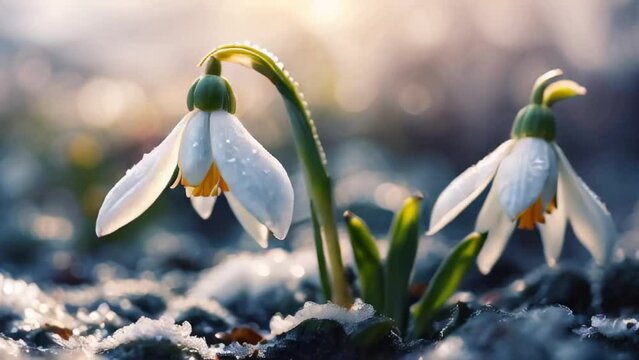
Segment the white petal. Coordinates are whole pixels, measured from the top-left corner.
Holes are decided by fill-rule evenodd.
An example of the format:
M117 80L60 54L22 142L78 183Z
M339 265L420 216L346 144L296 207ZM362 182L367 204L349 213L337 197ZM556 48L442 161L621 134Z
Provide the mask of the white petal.
M559 180L565 190L564 204L558 203L558 206L565 206L565 210L572 226L574 233L583 245L589 250L596 262L600 265L606 264L610 257L616 236L616 229L611 216L605 206L578 176L559 147L555 145L559 161Z
M503 211L498 196L497 186L493 183L490 190L478 215L476 222L475 231L484 232L488 231L493 228L503 215Z
M217 197L213 196L191 196L190 199L192 205L194 209L202 219L206 220L211 216Z
M224 111L211 112L210 121L211 127L210 131L213 151L213 156L223 178L241 205L261 223L267 226L273 233L276 238L283 239L286 235L291 224L293 209L293 189L289 178L283 166L260 144L247 131L236 117Z
M496 221L488 231L487 239L477 258L477 264L480 271L484 274L488 274L503 252L508 241L513 231L516 222L509 219L503 211L500 211Z
M500 145L500 146L473 166L467 169L449 184L439 196L433 208L431 216L430 225L427 235L432 235L438 232L462 212L485 188L493 178L501 160L506 156L514 144L514 140L508 140Z
M537 224L542 240L546 260L549 266L554 266L560 256L564 241L565 231L567 221L564 202L560 195L563 191L560 186L558 190L558 207L550 214L545 214L545 224Z
M109 234L120 228L139 216L154 202L168 184L175 169L177 163L180 140L183 130L191 115L190 112L178 123L167 137L154 149L149 153L144 155L140 161L126 172L125 176L119 180L107 195L100 209L96 222L96 233L98 237Z
M189 185L197 186L202 182L210 168L213 160L211 145L211 139L209 133L209 112L194 111L194 115L185 127L180 147L178 163L184 177Z
M257 220L250 212L245 209L236 197L230 191L224 193L231 209L242 226L258 243L261 247L266 248L268 244L267 240L268 238L268 228Z
M500 201L507 216L512 220L516 219L519 215L538 199L545 185L556 160L556 156L550 144L542 139L529 137L518 140L511 153L501 162L495 178L498 188Z
M556 154L550 157L555 161L550 161L549 174L541 193L542 207L545 210L549 204L557 194L558 186L558 167L557 163ZM554 150L551 145L551 149Z

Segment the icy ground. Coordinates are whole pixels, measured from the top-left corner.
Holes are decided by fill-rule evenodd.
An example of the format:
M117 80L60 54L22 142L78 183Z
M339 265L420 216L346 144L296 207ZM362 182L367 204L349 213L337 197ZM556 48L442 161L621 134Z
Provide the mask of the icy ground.
M163 257L156 255L140 261L152 267L167 270L127 272L115 263L96 262L91 276L81 283L59 281L46 283L44 273L37 283L6 274L0 276L0 359L315 359L320 358L343 359L576 359L634 359L639 349L639 261L623 259L604 272L591 266L562 265L553 269L542 266L525 274L508 258L487 278L472 272L436 322L436 334L427 339L415 340L401 335L391 321L378 313L369 305L358 300L350 310L324 303L318 284L313 247L302 247L292 252L276 249L254 253L243 251L221 257L212 266L197 268L175 266L175 258L185 255L178 250ZM417 299L448 246L435 239L423 239L427 251L420 251L411 292L413 301ZM353 287L358 288L352 268L348 274Z

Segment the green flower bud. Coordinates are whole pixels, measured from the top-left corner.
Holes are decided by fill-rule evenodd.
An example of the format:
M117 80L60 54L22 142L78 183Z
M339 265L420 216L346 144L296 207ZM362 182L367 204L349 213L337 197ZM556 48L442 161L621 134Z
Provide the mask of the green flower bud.
M519 111L514 121L511 134L512 138L533 137L543 138L548 141L554 141L556 137L556 127L554 115L550 107L556 102L577 96L586 94L586 89L572 80L562 80L554 81L564 74L560 69L555 69L545 73L538 78L534 84L531 96L531 103Z
M534 104L530 104L519 111L514 121L511 134L512 138L535 137L542 138L548 141L554 141L556 136L556 130L555 119L552 111L546 106Z
M223 108L228 95L226 83L220 76L212 75L203 75L196 84L193 93L193 105L197 108L203 111L215 111Z

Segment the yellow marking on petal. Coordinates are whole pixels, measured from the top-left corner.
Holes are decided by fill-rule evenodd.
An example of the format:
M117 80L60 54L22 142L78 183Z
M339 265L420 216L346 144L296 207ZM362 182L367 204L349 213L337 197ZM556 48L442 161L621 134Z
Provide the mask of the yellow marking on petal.
M546 211L547 214L551 214L557 207L557 201L556 197L553 197L547 206Z
M519 215L518 220L518 228L526 230L533 230L537 223L545 224L544 210L542 204L541 197L539 197L532 205ZM556 198L553 198L548 204L545 210L545 214L551 214L554 209L556 209Z
M213 163L202 182L198 185L189 184L185 178L181 176L180 183L186 188L190 190L191 196L218 196L222 192L229 191L228 186L222 177L217 166Z

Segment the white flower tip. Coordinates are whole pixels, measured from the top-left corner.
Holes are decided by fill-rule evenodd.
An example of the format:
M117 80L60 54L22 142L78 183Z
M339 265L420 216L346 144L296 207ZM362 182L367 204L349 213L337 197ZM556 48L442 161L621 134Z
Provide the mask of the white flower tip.
M268 248L268 233L265 234L267 235L259 238L255 238L256 241L260 247L264 249Z
M210 213L206 214L200 213L196 211L202 220L207 220L209 219L211 215Z
M275 238L279 240L284 240L289 232L292 222L293 213L292 212L293 206L293 202L291 198L290 204L288 208L289 210L277 221L266 221L264 225L270 230Z
M426 233L427 236L432 236L436 234L442 230L452 219L448 220L450 219L445 218L435 222L433 218L431 216L431 220L430 225Z
M96 222L95 232L97 237L101 237L105 234L102 231L101 227Z
M280 240L284 240L286 237L288 233L288 228L284 229L271 229L273 235L276 239Z
M211 197L193 196L189 198L192 206L195 211L199 216L202 220L207 220L211 217L216 200L216 197Z
M605 250L596 253L594 252L591 253L596 264L597 265L601 267L605 267L610 263L612 251L607 251L607 249L603 249Z
M477 265L479 270L482 274L483 275L488 275L492 269L492 266L486 263L478 260L480 259L478 257Z
M105 226L104 221L102 218L102 214L100 212L96 220L95 231L97 237L102 237L112 233L118 229L109 226Z

